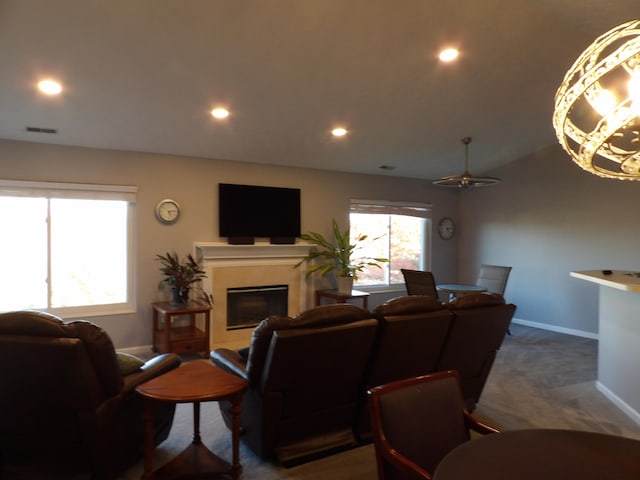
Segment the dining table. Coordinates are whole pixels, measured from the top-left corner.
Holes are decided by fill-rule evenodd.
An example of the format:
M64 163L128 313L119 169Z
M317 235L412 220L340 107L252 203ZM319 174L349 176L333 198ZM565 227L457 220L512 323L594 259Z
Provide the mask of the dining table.
M456 447L444 457L435 470L432 480L460 480L473 478L475 480L570 480L574 479L587 480L640 480L640 440L608 434L583 431L555 429L524 429L492 434L470 440Z
M487 289L484 287L472 284L454 283L447 283L445 284L436 284L436 290L444 292L449 293L449 301L452 301L458 295L473 293L481 293L486 291Z

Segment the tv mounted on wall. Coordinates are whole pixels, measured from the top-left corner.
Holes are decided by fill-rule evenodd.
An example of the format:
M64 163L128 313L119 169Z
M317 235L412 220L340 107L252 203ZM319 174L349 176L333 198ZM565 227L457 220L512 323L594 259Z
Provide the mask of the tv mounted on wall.
M268 237L271 243L288 244L295 243L295 238L301 235L300 206L300 189L219 183L219 236L228 238L229 243L236 244L253 244L256 237Z

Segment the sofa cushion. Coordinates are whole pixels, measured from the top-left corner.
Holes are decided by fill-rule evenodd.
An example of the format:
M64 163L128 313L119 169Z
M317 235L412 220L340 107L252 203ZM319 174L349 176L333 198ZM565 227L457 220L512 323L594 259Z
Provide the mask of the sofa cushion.
M116 352L117 359L120 372L124 377L141 369L145 362L139 358L133 355L122 352Z
M377 306L374 310L374 316L378 317L396 315L405 315L418 312L423 312L440 310L444 308L443 304L437 299L422 295L411 295L393 298L382 304Z
M505 304L503 296L496 293L486 294L488 293L475 293L473 294L467 294L456 298L446 306L449 308L454 309L459 309L472 308L481 306L498 305Z

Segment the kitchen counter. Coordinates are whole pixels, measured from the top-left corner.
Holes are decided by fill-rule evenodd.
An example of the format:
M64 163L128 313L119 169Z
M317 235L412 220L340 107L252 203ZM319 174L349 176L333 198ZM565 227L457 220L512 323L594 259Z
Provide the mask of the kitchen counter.
M614 270L606 276L602 270L591 270L570 272L572 277L599 285L599 323L598 346L598 370L596 387L614 403L638 423L640 424L640 354L640 272Z

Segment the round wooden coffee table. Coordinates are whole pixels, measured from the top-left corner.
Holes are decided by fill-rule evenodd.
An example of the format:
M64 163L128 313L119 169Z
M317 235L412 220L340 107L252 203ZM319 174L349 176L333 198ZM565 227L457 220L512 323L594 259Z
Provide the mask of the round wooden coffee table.
M165 479L183 476L189 478L207 478L214 474L230 474L234 480L238 479L242 471L239 456L240 415L242 410L241 402L248 383L243 379L220 369L207 360L195 360L186 363L175 369L138 386L136 390L145 400L144 418L145 426L145 458L144 479ZM156 402L179 403L193 403L194 431L192 443L179 455L161 468L153 472L153 407ZM232 465L220 458L202 444L200 436L200 402L226 400L232 403L230 411L232 415Z

